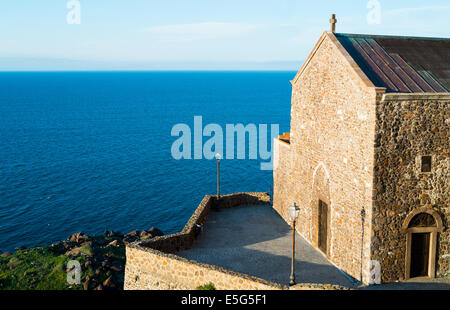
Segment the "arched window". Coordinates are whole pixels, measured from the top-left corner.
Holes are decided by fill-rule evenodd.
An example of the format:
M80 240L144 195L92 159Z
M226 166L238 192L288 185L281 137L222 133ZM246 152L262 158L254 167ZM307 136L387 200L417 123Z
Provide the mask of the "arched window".
M425 213L419 213L412 218L408 226L408 228L421 227L436 227L436 222L434 218L431 214Z

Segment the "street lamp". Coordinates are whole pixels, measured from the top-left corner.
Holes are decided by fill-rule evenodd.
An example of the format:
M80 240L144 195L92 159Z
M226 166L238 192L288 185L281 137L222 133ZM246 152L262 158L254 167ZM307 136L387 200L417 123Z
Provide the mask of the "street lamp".
M294 205L288 208L290 218L293 222L292 246L292 251L291 272L290 281L289 286L293 286L296 284L295 281L294 265L295 259L295 226L297 218L298 218L300 209L297 206L295 202Z
M222 158L220 154L218 152L215 156L217 163L217 200L221 199L220 198L220 162Z

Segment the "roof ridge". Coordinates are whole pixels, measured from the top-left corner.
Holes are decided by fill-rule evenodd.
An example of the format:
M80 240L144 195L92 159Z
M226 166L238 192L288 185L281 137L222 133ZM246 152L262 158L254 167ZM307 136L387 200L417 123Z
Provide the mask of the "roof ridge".
M340 37L346 37L367 38L380 38L395 39L416 40L420 40L441 41L449 41L450 43L450 38L430 37L420 37L408 36L388 35L383 35L363 34L342 33L335 33L335 36Z

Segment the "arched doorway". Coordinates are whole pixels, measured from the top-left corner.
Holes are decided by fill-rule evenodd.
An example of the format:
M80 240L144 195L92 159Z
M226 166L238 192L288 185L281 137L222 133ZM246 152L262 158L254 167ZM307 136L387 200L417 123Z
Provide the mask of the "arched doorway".
M419 277L426 277L435 278L435 270L438 233L443 231L443 227L442 220L438 213L432 209L428 208L420 208L410 213L405 220L402 228L406 235L406 259L405 278L407 279Z
M320 163L313 172L313 184L311 202L311 220L312 243L329 258L332 254L331 251L332 247L331 242L332 238L331 237L332 230L331 223L331 212L330 189L330 184L328 171L323 163Z

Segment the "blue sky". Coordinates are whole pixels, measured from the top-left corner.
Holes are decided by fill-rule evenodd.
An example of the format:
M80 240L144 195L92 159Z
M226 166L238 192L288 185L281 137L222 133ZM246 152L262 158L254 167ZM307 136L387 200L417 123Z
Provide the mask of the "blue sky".
M130 0L126 1L112 0L79 0L81 7L81 24L67 24L66 17L70 10L66 7L68 0L3 0L0 4L0 70L232 70L297 70L308 55L322 32L329 29L329 20L331 13L336 13L338 18L337 32L443 37L450 37L450 2L446 0L395 0L342 0L338 1L320 0L311 1L291 0L229 0L225 1L207 0ZM380 3L381 20L379 24L368 23L367 16L373 9L366 8L370 1Z

